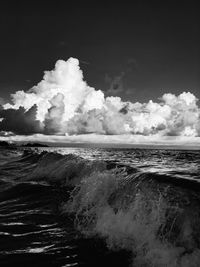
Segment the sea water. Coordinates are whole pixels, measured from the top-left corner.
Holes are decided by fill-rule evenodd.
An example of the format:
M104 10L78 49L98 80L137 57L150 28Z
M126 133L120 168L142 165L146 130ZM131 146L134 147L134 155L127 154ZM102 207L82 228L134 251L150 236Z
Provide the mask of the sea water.
M0 148L0 266L114 266L195 267L200 266L200 151L193 151L158 149L138 149L68 148L40 148L12 149Z

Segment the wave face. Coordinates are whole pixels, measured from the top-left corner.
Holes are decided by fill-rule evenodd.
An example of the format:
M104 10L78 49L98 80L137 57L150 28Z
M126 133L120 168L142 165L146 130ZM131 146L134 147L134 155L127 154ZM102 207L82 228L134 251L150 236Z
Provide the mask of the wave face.
M76 266L94 266L97 258L100 266L109 266L113 261L116 266L195 267L199 266L200 258L200 186L199 182L200 174L200 151L157 150L133 149L99 149L77 148L49 148L45 149L34 149L10 151L1 149L0 164L0 181L1 185L0 210L0 234L4 243L0 243L1 248L0 259L5 264L16 261L20 262L22 256L32 255L31 259L48 262L48 266ZM88 250L93 252L87 259ZM40 259L33 256L40 254ZM101 242L106 244L107 250ZM27 263L32 266L31 260ZM51 264L53 258L55 265Z

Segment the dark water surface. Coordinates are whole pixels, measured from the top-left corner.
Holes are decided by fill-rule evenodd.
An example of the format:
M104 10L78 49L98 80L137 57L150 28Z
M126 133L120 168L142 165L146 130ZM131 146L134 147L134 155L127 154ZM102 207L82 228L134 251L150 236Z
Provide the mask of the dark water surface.
M54 266L165 266L196 267L200 266L200 152L195 151L128 149L98 149L76 148L54 148L17 150L11 150L0 148L0 266Z

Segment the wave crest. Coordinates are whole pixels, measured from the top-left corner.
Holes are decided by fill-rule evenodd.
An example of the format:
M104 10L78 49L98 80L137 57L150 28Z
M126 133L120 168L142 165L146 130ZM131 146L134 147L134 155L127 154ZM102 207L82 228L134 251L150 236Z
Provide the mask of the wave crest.
M64 185L72 186L80 182L80 181L84 176L96 171L96 170L100 171L106 169L106 164L101 161L92 161L86 160L78 156L71 154L66 155L62 155L58 153L48 152L43 152L39 155L37 164L32 173L30 174L29 179L39 180L40 179L44 179L53 183L57 182Z
M200 222L199 203L192 195L185 191L181 191L177 188L163 183L159 184L154 179L139 179L139 174L133 174L127 178L123 173L116 172L116 170L110 170L112 171L96 172L84 177L79 185L76 186L72 193L69 201L62 206L63 213L74 213L76 227L87 236L96 235L104 237L109 247L116 250L121 249L126 249L132 251L133 255L133 266L167 266L172 267L178 266L180 267L199 266L200 254L199 246L200 238L200 234L198 227Z

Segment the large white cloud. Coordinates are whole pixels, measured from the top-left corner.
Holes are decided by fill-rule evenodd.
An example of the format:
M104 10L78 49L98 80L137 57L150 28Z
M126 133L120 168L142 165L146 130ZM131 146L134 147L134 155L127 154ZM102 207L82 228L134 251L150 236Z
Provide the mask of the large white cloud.
M200 111L197 103L197 99L191 92L184 92L178 96L168 93L163 95L157 104L151 100L147 103L138 103L124 102L118 97L109 97L105 98L104 93L91 87L84 81L82 72L80 69L78 59L71 58L66 61L58 60L55 65L55 69L51 71L46 71L42 81L28 91L18 91L12 95L12 104L4 104L0 114L0 131L11 131L14 133L27 134L38 131L39 133L55 135L76 135L92 133L108 135L139 135L150 136L154 135L163 136L200 136ZM12 123L15 112L25 119L19 125ZM34 110L34 114L30 116L31 110ZM25 131L29 125L29 131Z

